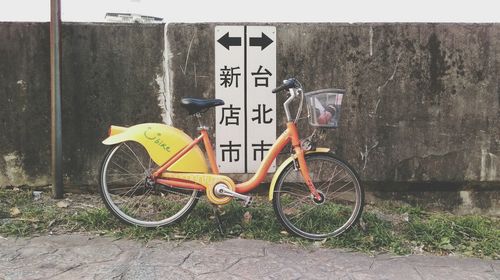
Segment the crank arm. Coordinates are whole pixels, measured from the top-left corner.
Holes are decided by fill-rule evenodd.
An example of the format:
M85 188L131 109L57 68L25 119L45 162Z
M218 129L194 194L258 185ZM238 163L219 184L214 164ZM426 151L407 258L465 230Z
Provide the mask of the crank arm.
M224 185L222 184L216 186L215 187L214 191L216 195L228 196L243 200L244 202L244 207L248 207L252 201L252 197L250 196L244 195L231 190Z

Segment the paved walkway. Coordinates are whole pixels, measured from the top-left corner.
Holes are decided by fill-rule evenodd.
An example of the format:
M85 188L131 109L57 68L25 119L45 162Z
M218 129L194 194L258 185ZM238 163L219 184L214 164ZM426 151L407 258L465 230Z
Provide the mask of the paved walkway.
M0 279L402 279L406 280L417 279L500 279L500 261L483 260L470 258L423 256L407 256L379 255L374 257L359 253L352 253L329 249L302 249L289 245L281 245L263 241L235 239L206 244L196 241L180 243L160 241L154 241L146 244L129 240L114 240L110 238L82 235L39 236L31 239L0 238Z

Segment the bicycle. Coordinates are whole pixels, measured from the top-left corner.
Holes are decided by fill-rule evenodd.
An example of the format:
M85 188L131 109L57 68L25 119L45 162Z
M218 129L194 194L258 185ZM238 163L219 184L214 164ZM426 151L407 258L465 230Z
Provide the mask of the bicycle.
M223 100L183 98L180 104L198 119L200 135L193 140L181 130L162 124L146 123L129 127L111 126L108 132L109 136L102 144L111 145L102 162L99 178L99 191L106 206L113 215L126 224L148 227L156 227L168 225L178 221L190 213L203 193L212 204L219 205L227 204L234 198L242 200L247 207L253 198L245 194L259 185L264 179L271 164L287 144L291 142L291 156L280 165L273 176L269 190L269 199L272 203L277 218L287 231L307 239L317 240L337 236L352 227L359 218L363 210L364 192L357 174L347 163L337 157L327 148L317 148L311 136L300 141L296 124L302 111L305 95L310 124L318 128L337 127L341 103L345 90L322 90L304 94L300 82L292 77L271 92L275 93L287 90L289 95L284 104L288 127L278 138L268 152L254 176L247 181L236 184L231 178L220 174L208 133L208 127L201 124L201 113L212 107L223 105ZM291 118L290 103L300 96L300 104L295 119ZM204 145L211 171L210 174L203 153L198 145L201 141Z

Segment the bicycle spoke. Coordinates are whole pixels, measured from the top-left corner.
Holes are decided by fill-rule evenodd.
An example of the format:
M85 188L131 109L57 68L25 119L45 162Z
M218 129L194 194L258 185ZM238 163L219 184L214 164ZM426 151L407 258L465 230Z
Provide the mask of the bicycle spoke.
M340 170L337 174L335 171L337 170L337 166L335 166L334 170L331 177L325 182L322 184L321 184L319 188L316 189L322 189L327 183L332 181L341 171Z
M330 199L333 199L339 197L343 194L348 192L354 189L355 188L351 188L347 190L342 192L339 194L338 194L335 196L330 197ZM336 194L339 190L344 188L345 186L350 184L352 182L349 182L349 183L340 188L333 193L332 194L332 195Z
M280 191L275 193L282 194L287 194L292 195L298 197L303 197L304 195L304 194L300 194L288 191ZM305 194L308 195L310 193Z
M311 211L317 207L315 207L313 206L308 209L302 212L297 215L293 216L291 219L301 217L297 220L294 221L297 223L304 217L305 217L305 214L310 212Z
M142 163L142 162L138 157L134 151L125 143L123 144L130 150L137 160L141 165L143 168L146 173L148 171L144 166Z
M303 197L299 200L295 201L292 203L284 205L283 209L288 209L289 211L289 212L294 210L291 209L297 208L301 208L296 206L303 205L313 205L313 203L312 202L308 203L307 202L308 200L311 201L311 197L306 197L308 196L304 197ZM305 201L306 203L304 203Z
M351 181L349 181L341 187L336 189L334 192L334 193L340 190L351 183L353 182ZM330 185L329 185L327 189L326 190L325 196L327 196L330 191L330 188L336 184L334 183Z
M137 205L136 210L131 213L131 214L135 214L134 215L138 213L138 211L142 209L141 205L139 205L141 204L139 203L143 201L145 197L147 197L150 192L151 194L151 189L146 192L146 193L141 196L136 201L135 200L133 204Z
M140 178L145 177L144 174L118 174L112 173L114 174L110 174L110 177L115 178L117 179L112 180L107 180L107 183L116 182L121 180L126 182L127 181L136 178Z
M289 193L293 193L297 195L298 196L305 195L309 195L310 193L308 188L304 184L298 185L300 184L295 184L297 185L293 187L289 185L286 186L290 187L283 191L279 191L282 193L286 193L285 192ZM298 191L296 192L291 192L293 191Z
M130 196L133 196L135 193L139 188L144 181L144 179L142 179L138 181L130 190L125 193L126 194L121 195L121 197ZM133 192L129 195L128 194L128 193L133 190Z
M125 172L127 173L125 174L135 174L133 173L132 173L124 167L123 167L117 163L115 162L113 162L113 164Z

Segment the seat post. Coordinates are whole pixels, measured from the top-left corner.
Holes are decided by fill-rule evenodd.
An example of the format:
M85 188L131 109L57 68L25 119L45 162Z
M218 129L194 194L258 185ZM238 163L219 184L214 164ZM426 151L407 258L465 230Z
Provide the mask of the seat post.
M194 116L196 117L198 124L198 128L197 128L199 131L205 129L203 130L208 130L208 127L204 126L201 121L201 113L197 112L199 113L195 113Z

